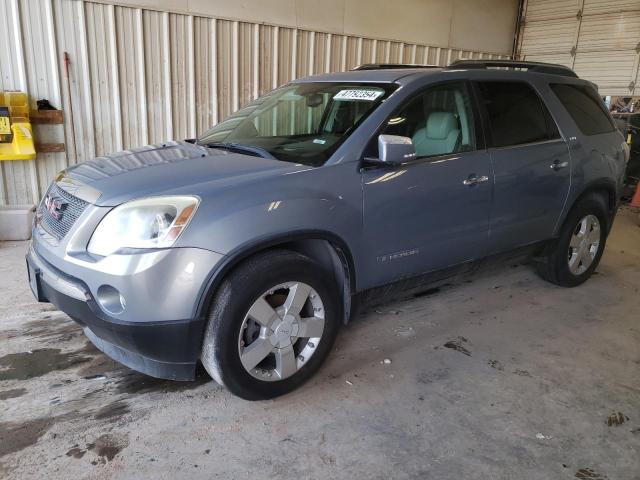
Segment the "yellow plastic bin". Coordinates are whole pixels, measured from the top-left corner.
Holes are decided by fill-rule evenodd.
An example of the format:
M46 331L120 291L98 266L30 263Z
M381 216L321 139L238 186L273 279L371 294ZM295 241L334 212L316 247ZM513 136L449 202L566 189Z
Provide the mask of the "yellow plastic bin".
M29 118L29 111L28 98L26 94L22 92L9 92L5 91L0 93L0 160L27 160L34 159L36 156L32 127Z

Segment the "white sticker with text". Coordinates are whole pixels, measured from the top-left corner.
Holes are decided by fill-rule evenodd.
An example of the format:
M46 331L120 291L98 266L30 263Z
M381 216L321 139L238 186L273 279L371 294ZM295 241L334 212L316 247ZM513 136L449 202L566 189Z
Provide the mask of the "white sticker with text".
M377 90L355 89L348 89L346 90L342 90L336 94L333 98L333 100L340 101L340 100L359 101L373 101L383 94L383 91Z

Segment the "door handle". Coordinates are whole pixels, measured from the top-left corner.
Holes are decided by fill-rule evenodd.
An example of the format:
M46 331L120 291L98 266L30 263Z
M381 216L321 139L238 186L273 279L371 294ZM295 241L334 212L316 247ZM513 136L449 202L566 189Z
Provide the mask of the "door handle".
M557 171L563 168L565 168L569 166L569 162L566 161L562 162L556 159L549 167L555 171Z
M476 185L480 183L483 183L488 182L489 178L488 176L482 176L478 177L474 175L472 175L463 181L464 186L471 186Z

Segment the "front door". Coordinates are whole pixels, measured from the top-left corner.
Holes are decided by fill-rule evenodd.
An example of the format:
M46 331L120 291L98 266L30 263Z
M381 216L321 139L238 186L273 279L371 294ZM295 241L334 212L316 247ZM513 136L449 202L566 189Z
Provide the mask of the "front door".
M569 193L571 168L569 151L550 113L532 86L525 82L488 81L478 83L481 101L485 108L489 148L495 176L494 196L490 217L490 253L498 253L551 238Z
M364 171L362 176L364 200L363 214L365 247L367 252L367 274L363 276L366 288L441 269L481 257L486 254L488 246L488 222L493 184L490 157L482 147L469 90L465 82L455 82L432 87L415 96L388 120L382 133L410 137L416 149L416 159L395 168L375 168Z

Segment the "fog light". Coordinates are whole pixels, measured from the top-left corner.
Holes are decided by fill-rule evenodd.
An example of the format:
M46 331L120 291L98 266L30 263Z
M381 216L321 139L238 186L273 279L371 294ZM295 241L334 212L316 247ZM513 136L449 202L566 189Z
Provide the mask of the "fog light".
M101 285L97 291L97 299L102 308L109 313L118 315L123 312L127 306L124 298L117 289L109 285Z

